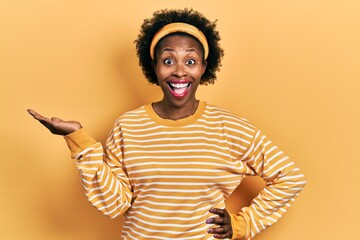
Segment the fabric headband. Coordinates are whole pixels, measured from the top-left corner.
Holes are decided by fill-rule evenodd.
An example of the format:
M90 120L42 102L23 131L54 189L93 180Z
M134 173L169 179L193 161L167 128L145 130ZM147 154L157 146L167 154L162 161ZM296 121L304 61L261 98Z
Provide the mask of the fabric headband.
M176 23L171 23L166 25L159 30L154 36L151 43L150 48L150 54L152 59L154 59L154 54L156 44L164 37L169 34L172 33L179 32L183 32L189 34L197 39L202 45L204 49L204 59L207 59L209 51L208 43L206 38L205 36L199 29L192 25L186 23L178 22L174 22Z

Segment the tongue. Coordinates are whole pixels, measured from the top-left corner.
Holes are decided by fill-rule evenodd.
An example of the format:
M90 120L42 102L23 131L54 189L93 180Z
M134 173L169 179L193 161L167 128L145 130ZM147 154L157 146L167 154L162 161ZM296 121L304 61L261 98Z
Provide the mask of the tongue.
M181 95L185 92L187 88L186 87L184 88L177 88L173 90L176 94Z

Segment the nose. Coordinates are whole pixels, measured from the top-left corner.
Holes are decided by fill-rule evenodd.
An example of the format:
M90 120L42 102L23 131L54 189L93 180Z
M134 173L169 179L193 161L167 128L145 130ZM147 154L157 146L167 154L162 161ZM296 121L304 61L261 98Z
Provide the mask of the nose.
M185 64L176 64L174 67L173 76L179 77L179 78L183 77L187 75L186 66L183 65Z

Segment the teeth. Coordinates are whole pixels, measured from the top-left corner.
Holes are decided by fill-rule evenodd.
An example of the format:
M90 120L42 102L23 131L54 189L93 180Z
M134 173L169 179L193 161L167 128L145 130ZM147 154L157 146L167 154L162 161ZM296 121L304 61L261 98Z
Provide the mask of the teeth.
M179 89L188 87L190 83L169 83L171 87Z

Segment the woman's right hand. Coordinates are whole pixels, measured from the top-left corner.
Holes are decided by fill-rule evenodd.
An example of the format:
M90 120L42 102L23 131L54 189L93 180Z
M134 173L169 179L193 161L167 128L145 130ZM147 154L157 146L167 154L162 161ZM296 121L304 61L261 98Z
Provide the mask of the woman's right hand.
M64 136L76 131L82 128L81 124L79 122L75 121L65 121L57 117L47 118L41 115L35 111L31 109L27 109L28 113L31 115L43 125L48 129L49 129L51 133Z

